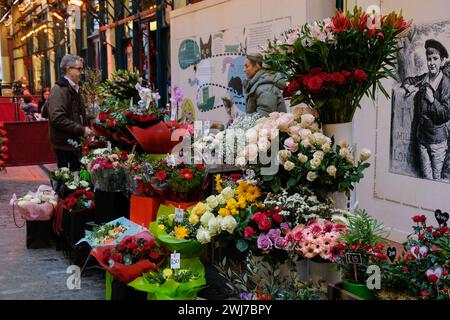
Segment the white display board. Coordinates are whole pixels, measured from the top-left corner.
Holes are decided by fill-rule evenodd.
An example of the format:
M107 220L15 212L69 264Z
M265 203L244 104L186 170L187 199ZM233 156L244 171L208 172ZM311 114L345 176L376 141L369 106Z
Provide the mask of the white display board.
M180 109L180 117L191 120L197 119L225 123L229 120L223 105L222 97L227 97L234 102L234 113L245 112L246 106L242 83L246 78L243 68L246 53L261 51L261 47L267 44L267 40L294 26L304 24L308 19L312 20L333 13L335 1L322 1L321 5L317 5L317 1L297 0L282 0L278 1L264 0L206 0L202 2L171 12L171 85L180 87L185 96Z

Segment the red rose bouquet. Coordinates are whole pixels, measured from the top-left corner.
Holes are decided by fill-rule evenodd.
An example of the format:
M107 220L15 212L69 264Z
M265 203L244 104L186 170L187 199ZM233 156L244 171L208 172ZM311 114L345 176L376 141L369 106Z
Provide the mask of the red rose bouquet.
M95 205L94 194L93 192L85 189L78 189L73 193L69 194L64 200L64 208L68 210L69 212L74 211L80 211L88 209L93 209Z
M97 247L90 252L97 260L99 264L112 274L114 278L126 284L132 281L149 270L156 271L163 263L168 254L167 248L162 246L158 246L153 237L149 232L145 231L133 236L125 237L117 246L109 246Z

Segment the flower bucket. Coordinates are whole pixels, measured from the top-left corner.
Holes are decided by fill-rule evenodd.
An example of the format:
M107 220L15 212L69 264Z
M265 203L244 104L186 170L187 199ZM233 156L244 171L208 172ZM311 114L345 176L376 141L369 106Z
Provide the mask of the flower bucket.
M368 288L366 284L356 284L343 280L343 289L353 294L366 300L374 300L375 298L373 291Z
M349 144L349 145L354 156L356 146L353 141L353 122L347 122L345 123L323 124L322 128L324 135L330 137L334 137L335 144L339 143L342 140L346 140ZM331 197L335 203L335 207L340 209L352 211L354 206L356 202L356 195L355 191L351 191L349 198L344 192L336 192L331 195Z
M341 272L337 270L337 265L333 263L329 262L315 262L311 260L308 262L309 266L309 272L310 278L315 284L321 279L325 280L327 285L330 284L335 284L341 281Z
M185 129L178 129L175 131L177 137L180 137L176 141L172 141L172 132L165 122L158 122L160 123L144 128L137 126L127 126L127 128L143 149L146 153L157 154L170 153L177 144L182 141L183 137L187 130Z

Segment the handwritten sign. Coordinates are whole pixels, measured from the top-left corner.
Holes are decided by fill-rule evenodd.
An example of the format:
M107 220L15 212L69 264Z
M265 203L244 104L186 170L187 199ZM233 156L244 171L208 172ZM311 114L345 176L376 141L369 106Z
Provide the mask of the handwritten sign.
M362 264L362 259L361 254L349 253L347 253L346 256L346 262L349 264L357 265Z
M446 223L449 219L449 214L447 212L443 212L439 209L435 211L435 217L439 225L446 225Z
M175 252L171 254L171 269L180 269L180 253L176 253L176 250Z
M389 247L387 250L387 255L389 259L391 262L392 263L393 263L396 257L397 253L396 248L394 247Z

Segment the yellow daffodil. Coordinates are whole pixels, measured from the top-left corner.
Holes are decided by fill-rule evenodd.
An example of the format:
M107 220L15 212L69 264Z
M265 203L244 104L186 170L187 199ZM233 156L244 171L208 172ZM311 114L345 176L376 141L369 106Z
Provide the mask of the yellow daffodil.
M175 226L174 231L175 237L180 239L184 239L189 235L189 231L186 227L182 226Z
M220 216L224 217L230 215L230 211L229 210L225 208L221 208L218 213L219 213Z
M258 188L259 187L253 186L249 186L248 190L246 194L246 200L250 202L253 202L261 196L261 194Z
M199 216L195 214L193 214L191 213L189 217L189 223L193 225L197 224L199 221Z

